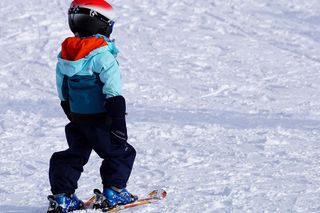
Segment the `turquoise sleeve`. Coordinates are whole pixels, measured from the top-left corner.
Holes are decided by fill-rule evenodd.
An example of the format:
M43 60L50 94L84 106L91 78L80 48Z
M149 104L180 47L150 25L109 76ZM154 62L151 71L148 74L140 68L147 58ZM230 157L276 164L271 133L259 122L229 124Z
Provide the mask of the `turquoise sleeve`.
M57 65L56 70L56 84L57 88L58 96L61 101L65 101L65 99L63 95L63 83L64 75L60 72L60 68L58 63Z
M112 54L108 53L102 56L99 61L100 71L99 75L100 79L104 84L103 88L103 92L106 96L106 98L112 98L110 97L120 96L122 93L122 84L121 75L118 62L117 61Z

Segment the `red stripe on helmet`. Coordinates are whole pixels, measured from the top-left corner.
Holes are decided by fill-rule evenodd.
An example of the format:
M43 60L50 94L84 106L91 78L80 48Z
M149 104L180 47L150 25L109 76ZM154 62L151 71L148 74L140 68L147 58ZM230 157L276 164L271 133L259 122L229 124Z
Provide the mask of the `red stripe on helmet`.
M113 9L111 5L111 4L104 0L75 0L71 3L72 7L78 7L76 6L83 7L89 7L90 9L90 6L99 7L103 9L110 10L112 10Z

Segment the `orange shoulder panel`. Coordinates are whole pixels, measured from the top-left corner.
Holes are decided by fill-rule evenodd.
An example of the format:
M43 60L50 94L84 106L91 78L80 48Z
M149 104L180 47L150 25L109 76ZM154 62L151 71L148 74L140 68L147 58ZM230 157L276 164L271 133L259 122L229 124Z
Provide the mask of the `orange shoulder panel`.
M107 45L107 43L104 38L99 38L92 36L93 37L82 38L76 37L72 37L66 38L64 42L62 43L61 58L67 60L73 61L81 59L88 55L90 52L96 49Z

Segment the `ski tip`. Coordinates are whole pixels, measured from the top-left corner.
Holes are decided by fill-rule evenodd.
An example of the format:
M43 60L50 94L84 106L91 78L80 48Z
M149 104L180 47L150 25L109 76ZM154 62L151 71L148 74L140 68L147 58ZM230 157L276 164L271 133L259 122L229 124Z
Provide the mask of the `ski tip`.
M159 199L165 199L167 195L167 194L166 190L162 189L159 190L159 196L160 194Z
M166 198L167 194L168 193L164 190L162 190L161 194L161 198L164 199Z
M149 197L152 197L156 199L161 200L166 198L167 194L166 190L162 189L157 189L149 193Z

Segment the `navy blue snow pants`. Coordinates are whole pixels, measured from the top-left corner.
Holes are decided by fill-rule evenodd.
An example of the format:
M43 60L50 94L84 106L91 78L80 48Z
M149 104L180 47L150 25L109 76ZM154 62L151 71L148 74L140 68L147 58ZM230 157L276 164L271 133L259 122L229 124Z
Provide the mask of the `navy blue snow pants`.
M65 130L67 140L69 148L64 151L54 153L50 159L49 178L51 186L51 190L53 194L57 194L64 193L73 194L78 187L77 183L83 170L83 166L88 162L90 155L93 149L103 160L100 169L101 180L104 187L113 186L120 188L124 188L129 178L133 165L136 153L135 149L131 145L126 142L121 143L110 140L110 126L104 123L94 124L77 124L72 122L66 125Z

